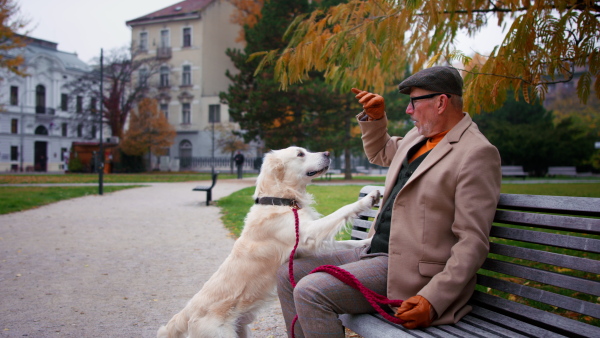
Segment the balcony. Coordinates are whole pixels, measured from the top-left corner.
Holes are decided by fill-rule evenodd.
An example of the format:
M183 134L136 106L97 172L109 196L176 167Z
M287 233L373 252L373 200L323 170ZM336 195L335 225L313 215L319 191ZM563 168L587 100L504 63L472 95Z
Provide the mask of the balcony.
M171 47L158 47L157 50L157 58L160 59L167 59L171 58L172 54Z
M55 115L55 109L53 108L48 108L44 106L36 106L35 108L36 114L42 114L51 115Z

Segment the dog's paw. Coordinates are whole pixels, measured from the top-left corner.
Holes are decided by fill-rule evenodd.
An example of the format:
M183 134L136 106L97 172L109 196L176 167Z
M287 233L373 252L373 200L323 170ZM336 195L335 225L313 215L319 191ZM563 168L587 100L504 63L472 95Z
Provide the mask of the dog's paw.
M371 198L371 207L378 203L380 199L381 195L379 190L377 189L376 189L367 194L366 198Z
M360 201L361 206L366 210L367 210L373 207L379 200L381 195L380 194L379 190L373 190L368 194L361 199Z

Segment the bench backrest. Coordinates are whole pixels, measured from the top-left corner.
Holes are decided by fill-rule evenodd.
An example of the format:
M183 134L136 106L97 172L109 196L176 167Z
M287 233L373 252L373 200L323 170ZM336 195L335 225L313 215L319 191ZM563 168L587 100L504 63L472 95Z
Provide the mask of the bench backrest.
M218 170L217 172L212 173L212 182L210 188L213 188L215 185L217 181L217 178L219 174Z
M531 324L521 324L523 333L538 336L546 336L545 329L570 336L577 335L590 337L599 335L600 315L600 220L600 198L501 194L490 236L490 253L478 274L477 289L470 302L480 312L490 311L505 313ZM360 215L354 223L352 234L353 239L364 238L377 211L372 210ZM374 188L383 192L383 187L366 186L359 193L362 197ZM564 317L586 319L592 325ZM507 318L499 318L503 325L511 325Z

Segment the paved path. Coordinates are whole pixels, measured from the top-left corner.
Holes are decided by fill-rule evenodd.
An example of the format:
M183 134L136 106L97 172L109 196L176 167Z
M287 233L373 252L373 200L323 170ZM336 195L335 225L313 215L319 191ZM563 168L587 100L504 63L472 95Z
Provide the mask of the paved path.
M205 205L206 193L191 191L197 182L182 183L160 183L145 187L63 201L27 211L0 216L0 337L155 337L156 330L185 305L217 268L229 253L234 241L222 225L219 208ZM256 337L285 337L285 330L279 307L274 301L270 307L262 312L253 328ZM254 185L254 180L219 180L213 192L213 199L218 199L242 188Z

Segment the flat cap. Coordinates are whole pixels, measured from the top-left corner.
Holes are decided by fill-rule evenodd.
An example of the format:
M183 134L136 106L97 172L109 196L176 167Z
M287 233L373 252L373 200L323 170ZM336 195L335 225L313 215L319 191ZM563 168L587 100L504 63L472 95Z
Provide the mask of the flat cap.
M424 69L412 75L401 82L398 87L401 94L410 94L411 88L416 87L437 92L444 93L453 94L458 96L462 96L463 80L459 73L455 68L446 66L437 66L425 69Z

